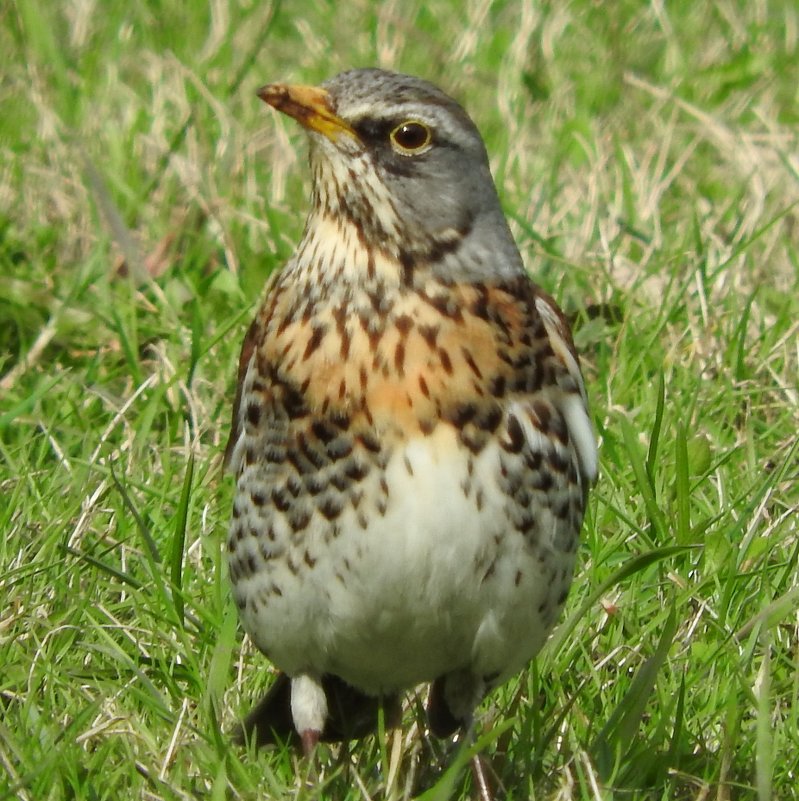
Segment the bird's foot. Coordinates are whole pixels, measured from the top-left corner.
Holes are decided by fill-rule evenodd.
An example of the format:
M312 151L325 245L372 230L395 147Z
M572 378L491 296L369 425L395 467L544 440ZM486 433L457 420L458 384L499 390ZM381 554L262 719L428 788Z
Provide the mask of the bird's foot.
M311 758L321 737L321 731L313 729L307 729L300 732L303 753L306 758Z

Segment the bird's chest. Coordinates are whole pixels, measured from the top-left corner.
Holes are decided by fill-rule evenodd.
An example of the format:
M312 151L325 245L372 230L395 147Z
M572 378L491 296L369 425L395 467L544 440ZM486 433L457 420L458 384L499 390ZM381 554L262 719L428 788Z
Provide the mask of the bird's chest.
M261 343L254 355L253 371L259 378L249 402L283 409L293 421L303 414L321 418L337 414L380 433L395 429L408 436L428 432L442 419L457 420L460 409L500 398L524 372L535 370L526 307L504 289L479 285L446 285L433 279L420 286L403 287L377 280L345 291L335 287L305 292L278 284L260 313Z

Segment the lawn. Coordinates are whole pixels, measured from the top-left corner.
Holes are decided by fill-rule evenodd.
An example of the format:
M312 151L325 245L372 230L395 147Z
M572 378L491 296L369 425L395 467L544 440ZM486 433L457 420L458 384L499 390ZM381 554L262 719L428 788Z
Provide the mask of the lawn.
M344 749L322 748L314 771L283 748L253 753L232 745L227 733L274 676L267 662L242 636L225 574L224 551L233 480L222 469L239 347L265 278L289 256L302 230L309 184L302 133L255 98L257 86L276 79L314 83L350 66L379 65L431 78L463 102L484 134L502 200L529 270L573 318L600 447L601 474L586 519L576 579L562 623L534 665L484 702L475 733L498 778L498 799L787 799L799 796L799 126L799 9L794 0L623 2L320 2L11 0L0 8L0 665L0 799L333 799L470 798L472 790L463 747L433 740L424 731L421 694L409 693L403 726Z

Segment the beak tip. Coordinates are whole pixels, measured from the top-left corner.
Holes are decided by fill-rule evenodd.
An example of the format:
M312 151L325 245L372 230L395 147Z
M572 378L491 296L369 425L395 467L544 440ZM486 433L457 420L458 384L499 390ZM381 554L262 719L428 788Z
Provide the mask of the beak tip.
M268 84L261 87L256 91L256 95L264 102L270 105L274 106L279 99L286 96L287 92L284 86L277 84Z

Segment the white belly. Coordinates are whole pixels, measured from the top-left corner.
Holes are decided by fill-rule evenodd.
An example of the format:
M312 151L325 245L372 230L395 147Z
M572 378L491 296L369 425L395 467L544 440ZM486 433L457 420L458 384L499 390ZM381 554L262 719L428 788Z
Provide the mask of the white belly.
M333 524L317 513L296 543L286 523L277 515L271 520L278 541L290 543L291 560L272 558L251 576L239 579L236 592L245 602L241 614L246 629L272 661L291 676L301 672L333 673L366 692L390 691L426 681L464 667L481 676L500 679L520 669L541 647L553 622L557 598L566 594L575 554L556 548L557 523L546 506L541 507L535 539L515 531L509 520L509 505L515 502L500 489L500 446L490 444L471 462L450 428L440 426L431 436L416 439L394 453L386 466L384 487L375 471L359 485L363 495L355 506L347 507ZM265 583L280 592L264 590Z

